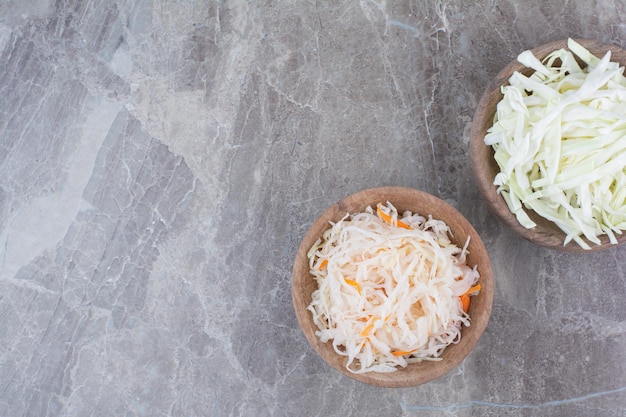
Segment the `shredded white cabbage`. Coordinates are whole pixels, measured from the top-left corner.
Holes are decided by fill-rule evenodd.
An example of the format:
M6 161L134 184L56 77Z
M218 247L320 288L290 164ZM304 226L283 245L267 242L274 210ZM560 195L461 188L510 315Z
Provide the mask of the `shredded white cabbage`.
M624 68L611 61L610 50L600 60L581 45L571 39L567 42L569 50L562 49L552 52L542 63L528 50L518 56L518 61L536 71L528 77L516 71L509 79L509 85L502 87L503 98L498 104L494 123L483 140L493 147L500 171L493 181L512 213L516 215L520 224L529 229L536 226L523 209L524 207L555 223L566 234L564 245L573 240L585 249L591 249L582 237L593 243L600 244L599 235L607 234L611 243L617 243L616 235L626 229L626 79L623 75ZM583 68L576 62L575 55L587 65Z
M355 373L370 372L392 372L410 363L425 360L437 360L447 345L459 342L461 325L469 326L469 316L463 309L460 297L479 292L477 269L466 266L468 238L464 248L459 248L449 240L449 227L442 221L407 212L399 220L397 210L390 202L379 206L376 212L369 206L364 212L346 216L327 230L308 252L310 272L318 283L318 289L313 292L311 303L308 307L319 330L315 333L323 343L330 341L338 354L347 357L346 369Z

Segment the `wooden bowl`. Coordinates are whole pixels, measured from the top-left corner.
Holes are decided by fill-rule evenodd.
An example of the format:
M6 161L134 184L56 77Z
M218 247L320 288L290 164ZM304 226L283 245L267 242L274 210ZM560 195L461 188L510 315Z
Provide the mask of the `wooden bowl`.
M295 312L303 333L313 348L327 363L340 372L349 377L368 384L384 387L405 387L418 385L438 378L457 366L471 352L487 325L491 311L493 299L493 280L491 264L488 254L478 234L468 221L455 209L443 201L427 193L413 189L398 187L384 187L365 190L344 198L326 210L307 232L296 255L292 278L292 296ZM333 348L331 342L322 343L315 334L317 328L307 307L311 302L312 292L317 288L317 284L309 272L307 252L324 231L330 228L329 222L339 221L346 213L363 212L367 206L375 207L378 202L385 203L389 201L397 208L399 213L409 210L424 216L430 215L447 223L452 233L451 240L462 248L469 234L470 239L467 263L471 266L477 265L480 276L479 281L482 287L478 295L473 296L469 311L472 325L462 328L460 342L447 347L441 356L442 361L428 361L410 364L406 367L390 373L370 372L356 375L346 369L346 358L337 354Z
M496 214L504 223L514 231L533 243L555 250L578 253L602 250L613 247L606 235L600 236L601 244L597 245L587 241L591 249L586 251L573 241L563 245L566 234L553 223L541 217L532 210L525 210L529 216L538 226L528 230L520 224L503 199L496 191L493 181L499 170L492 147L484 144L484 138L488 129L492 126L497 105L503 96L500 90L502 85L508 85L509 78L516 71L520 72L525 75L530 75L533 71L514 60L505 67L490 84L479 102L472 124L470 142L470 157L476 184L480 192L485 199L492 213ZM618 47L590 40L576 40L593 54L601 58L607 51L611 49L611 60L617 62L622 66L626 65L626 51ZM559 40L532 49L533 54L541 60L554 51L562 48L567 49L567 40ZM619 243L626 242L626 232L621 235L616 235Z

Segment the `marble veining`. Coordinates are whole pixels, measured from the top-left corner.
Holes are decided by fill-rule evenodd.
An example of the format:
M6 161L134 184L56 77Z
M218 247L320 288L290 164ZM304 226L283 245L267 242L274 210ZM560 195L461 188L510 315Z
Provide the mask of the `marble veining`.
M546 251L514 235L488 212L472 181L467 152L471 120L483 90L498 71L524 49L567 37L590 38L626 47L626 5L617 0L524 2L516 0L340 1L282 1L117 0L113 1L7 0L0 3L0 383L0 416L549 416L626 416L626 248L578 256ZM465 214L481 235L492 258L496 284L493 316L475 351L459 367L432 383L406 389L383 389L361 384L332 371L310 348L299 329L291 305L290 277L293 258L304 233L324 209L349 193L381 185L410 186L438 195Z

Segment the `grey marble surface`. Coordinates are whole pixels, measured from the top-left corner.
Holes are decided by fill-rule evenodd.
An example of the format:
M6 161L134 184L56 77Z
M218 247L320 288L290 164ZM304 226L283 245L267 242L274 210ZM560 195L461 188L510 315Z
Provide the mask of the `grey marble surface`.
M542 250L513 234L491 216L474 186L468 162L469 127L480 95L493 76L522 50L568 36L595 39L626 47L626 5L620 1L339 1L140 1L2 0L0 8L0 416L626 416L626 247L576 256ZM492 257L496 286L493 316L475 351L456 370L431 383L407 389L378 389L342 376L317 357L299 330L291 304L290 279L293 257L306 230L328 205L360 189L384 185L410 186L432 193L453 204L477 227Z

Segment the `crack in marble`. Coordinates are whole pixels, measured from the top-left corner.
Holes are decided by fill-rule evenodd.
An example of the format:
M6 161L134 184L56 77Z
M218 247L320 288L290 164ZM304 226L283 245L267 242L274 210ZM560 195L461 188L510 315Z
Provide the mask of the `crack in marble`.
M547 401L535 404L525 403L513 403L493 402L481 400L472 400L466 403L439 406L423 405L411 405L407 404L403 401L400 402L401 406L404 411L455 411L464 409L492 407L498 409L541 409L550 408L579 403L594 399L608 396L619 393L626 392L626 386L608 390L595 392L575 397L558 400Z
M415 27L399 21L394 19L390 19L386 21L387 27L389 27L394 26L408 31L413 34L414 37L418 37L423 33Z

